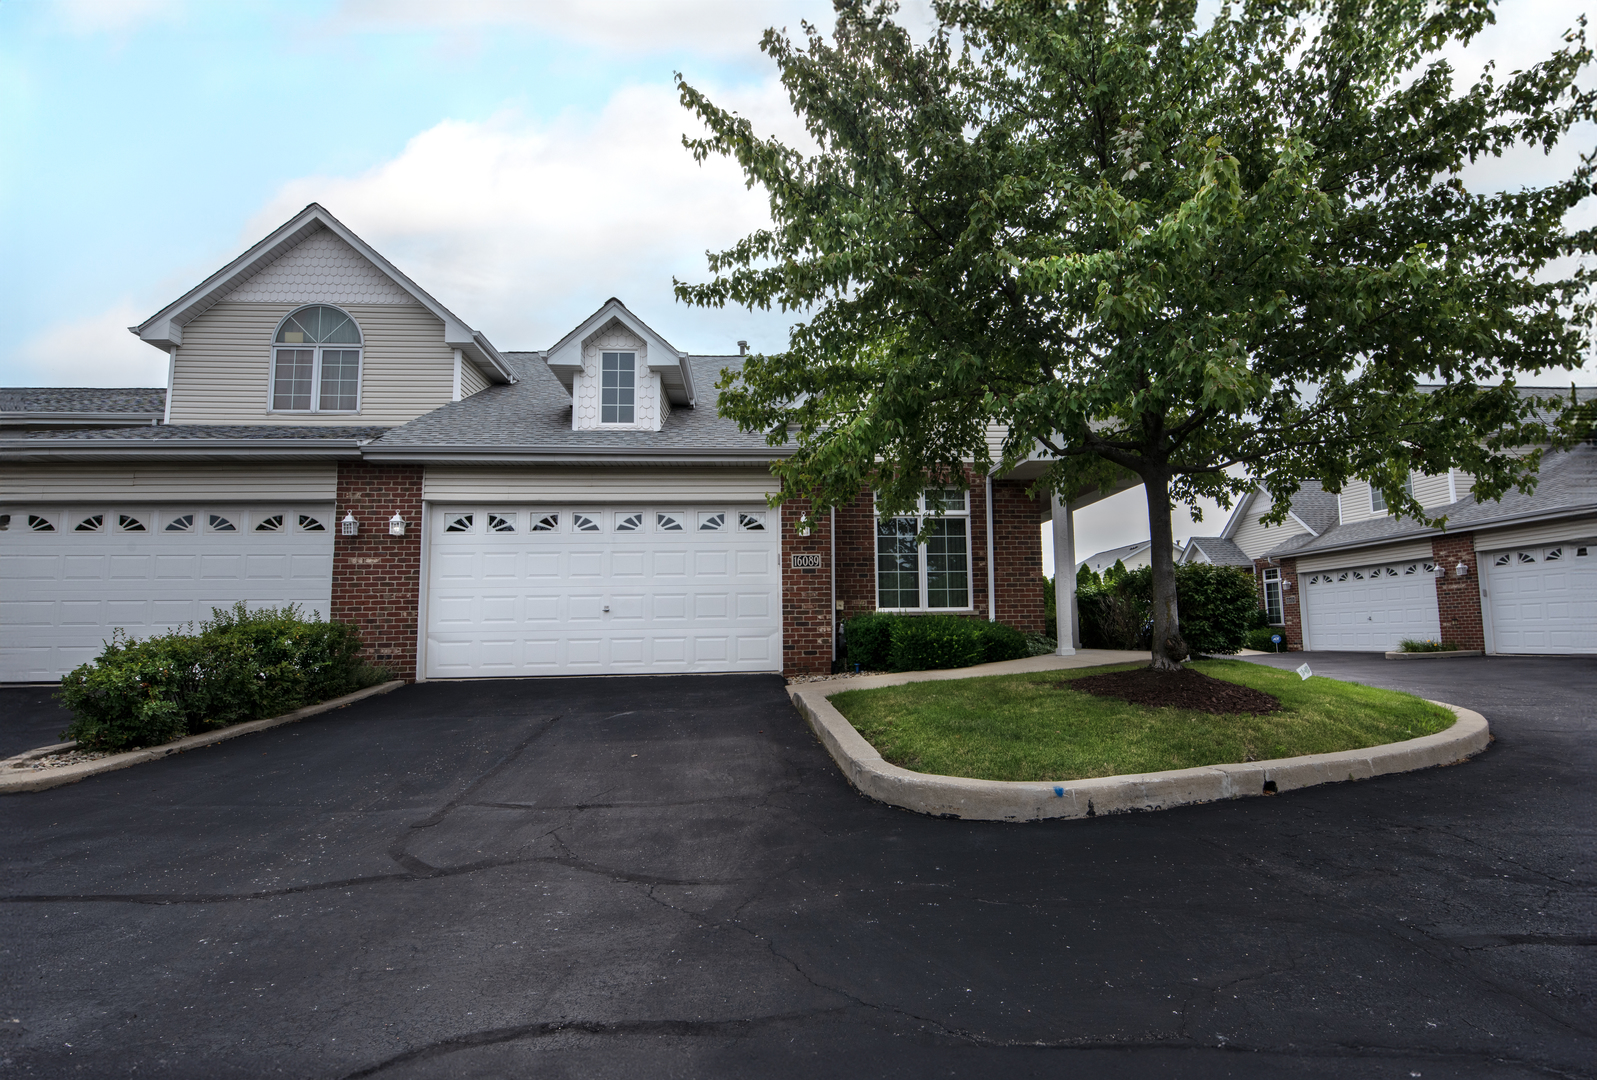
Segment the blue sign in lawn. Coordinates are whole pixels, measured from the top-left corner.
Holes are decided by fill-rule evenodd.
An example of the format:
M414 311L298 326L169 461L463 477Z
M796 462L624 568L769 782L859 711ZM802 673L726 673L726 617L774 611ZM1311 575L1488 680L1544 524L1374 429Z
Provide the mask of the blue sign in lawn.
M1272 643L1279 644L1283 640L1281 635L1277 634L1273 634L1271 638Z

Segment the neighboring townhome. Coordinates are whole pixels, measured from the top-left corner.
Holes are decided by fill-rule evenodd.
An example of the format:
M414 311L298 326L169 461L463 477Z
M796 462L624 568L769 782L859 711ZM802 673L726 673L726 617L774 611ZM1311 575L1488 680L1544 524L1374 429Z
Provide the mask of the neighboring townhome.
M0 682L52 681L96 654L116 627L138 637L209 617L212 607L296 604L358 626L371 656L405 678L668 672L827 672L836 656L836 622L860 611L947 612L1043 630L1040 526L1049 509L1024 491L1041 466L999 479L967 474L968 489L936 493L911 516L880 518L869 491L800 534L801 502L770 511L771 463L786 451L718 416L716 382L742 355L687 355L613 298L546 351L502 352L316 204L132 331L169 355L169 386L164 390L14 390L0 398Z
M1597 447L1590 439L1571 450L1545 456L1534 494L1509 493L1499 501L1478 502L1469 492L1473 477L1456 469L1439 476L1411 475L1408 488L1429 514L1447 518L1445 531L1390 515L1380 493L1363 482L1351 482L1337 495L1309 483L1294 497L1285 523L1266 527L1259 522L1271 507L1269 494L1259 489L1240 500L1221 536L1189 540L1186 560L1252 567L1258 579L1262 606L1293 649L1351 651L1395 651L1404 639L1431 640L1490 653L1597 654ZM1582 401L1597 399L1597 390L1576 391ZM1560 391L1528 389L1527 393L1553 395Z
M1151 542L1143 541L1099 552L1088 557L1076 565L1077 573L1085 566L1098 575L1112 568L1118 562L1127 570L1135 570L1151 565ZM1178 541L1173 547L1174 561L1179 564L1184 560L1185 552Z

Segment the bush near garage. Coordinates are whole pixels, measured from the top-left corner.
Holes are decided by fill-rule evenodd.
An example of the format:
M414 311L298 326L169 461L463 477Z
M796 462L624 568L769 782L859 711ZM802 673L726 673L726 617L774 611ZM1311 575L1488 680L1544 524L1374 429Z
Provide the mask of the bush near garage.
M58 698L75 716L63 735L87 749L120 750L157 745L206 730L273 716L385 681L390 673L361 659L358 633L351 624L304 617L297 605L248 611L242 602L229 609L213 609L212 618L194 627L136 640L117 630L98 657L64 676Z
M1034 654L1026 635L1005 624L951 615L906 615L891 613L868 613L849 619L844 626L848 662L868 671L908 671L946 669L1024 657Z

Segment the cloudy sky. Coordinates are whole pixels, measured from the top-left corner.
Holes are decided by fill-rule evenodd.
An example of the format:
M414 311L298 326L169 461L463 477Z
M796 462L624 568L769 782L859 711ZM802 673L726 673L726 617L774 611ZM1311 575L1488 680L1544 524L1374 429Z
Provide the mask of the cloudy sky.
M723 161L696 166L679 142L692 123L671 89L675 70L771 132L798 133L758 41L764 27L830 22L829 0L281 0L271 3L242 0L0 0L0 243L0 302L13 329L0 349L0 385L161 385L165 357L126 332L313 200L322 204L505 350L549 345L611 294L619 296L680 348L730 352L741 337L757 350L783 347L787 324L778 314L688 310L672 300L670 278L702 279L704 250L722 247L765 221L765 202ZM1507 71L1550 52L1587 0L1505 0L1497 28L1460 60L1474 70L1489 57ZM1147 535L1141 492L1130 492L1077 515L1082 555ZM1573 148L1553 161L1534 156L1496 163L1480 177L1507 187L1560 174L1573 162ZM1212 507L1201 526L1178 519L1178 536L1217 532L1225 516ZM925 24L925 5L914 3L904 17Z

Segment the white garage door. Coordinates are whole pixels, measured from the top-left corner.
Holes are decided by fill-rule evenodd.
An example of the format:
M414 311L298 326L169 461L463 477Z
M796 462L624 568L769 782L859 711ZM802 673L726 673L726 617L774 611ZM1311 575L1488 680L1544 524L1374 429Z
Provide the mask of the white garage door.
M1440 640L1439 612L1433 575L1434 564L1416 560L1298 575L1307 622L1308 647L1317 650L1354 651L1395 651L1403 639Z
M296 603L327 618L330 611L333 529L331 505L218 505L150 506L130 504L62 507L10 507L0 512L0 584L6 601L0 604L0 682L53 681L95 656L116 627L137 638L210 617L212 609L245 600L252 608Z
M683 507L480 506L431 509L426 667L428 677L481 677L541 674L778 671L781 667L781 591L780 542L774 514L762 507L704 506Z
M1487 569L1486 588L1491 618L1495 651L1502 653L1572 654L1597 652L1597 546L1566 544L1523 548L1484 554L1480 561Z

